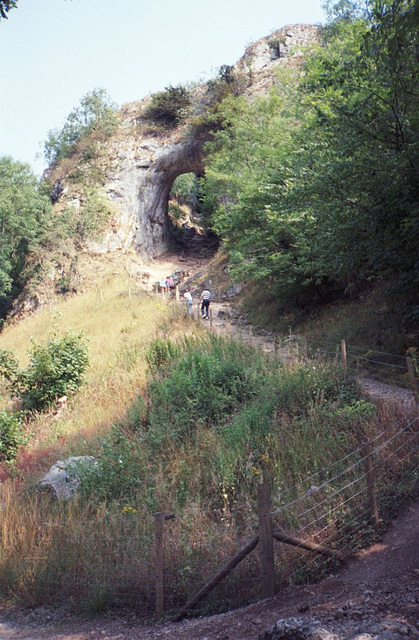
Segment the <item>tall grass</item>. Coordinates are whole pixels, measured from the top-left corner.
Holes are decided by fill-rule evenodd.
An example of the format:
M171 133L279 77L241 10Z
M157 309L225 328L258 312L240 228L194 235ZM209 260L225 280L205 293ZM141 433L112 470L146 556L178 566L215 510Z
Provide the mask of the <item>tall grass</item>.
M244 542L255 535L257 485L262 479L270 483L275 496L287 495L287 490L315 474L320 485L334 464L357 450L363 438L386 428L383 420L375 418L373 408L360 397L358 387L333 363L319 359L296 359L287 364L245 344L211 335L179 311L147 297L129 297L117 281L99 296L95 291L59 306L63 327L84 331L90 337L91 365L87 387L72 400L66 416L40 416L32 426L34 436L19 463L24 470L25 456L41 457L43 465L59 456L86 453L95 455L99 463L95 472L85 477L75 503L56 504L30 496L31 479L21 471L25 487L9 480L4 491L5 510L1 513L0 592L31 604L67 602L78 608L94 610L128 603L146 615L151 614L154 602L153 559L153 515L158 511L175 516L166 528L166 607L176 609ZM253 556L218 591L230 604L239 605L256 596L256 561ZM404 468L397 455L385 471L392 478L391 491ZM9 328L0 338L15 346L18 357L18 328ZM26 333L42 336L42 318L32 318ZM53 324L54 313L44 311L43 325ZM297 514L290 512L288 527L296 526ZM321 527L309 529L312 536L322 536Z
M66 330L83 331L88 339L89 361L86 384L74 398L70 398L67 412L57 417L53 412L37 415L28 427L31 438L20 462L25 466L40 458L46 458L45 465L49 464L58 455L67 455L72 452L84 453L90 446L90 440L98 432L106 433L114 423L122 419L131 401L145 383L147 366L145 355L148 343L154 337L157 326L167 317L166 325L169 332L174 325L183 326L182 313L176 322L172 317L173 309L161 300L151 298L142 293L129 296L126 278L114 277L97 288L82 295L66 299L55 304L53 308L44 308L20 324L7 326L0 335L0 347L11 351L22 366L27 366L32 339L42 343L54 332L59 336L65 334ZM13 406L7 391L3 387L0 402L5 409ZM188 324L185 319L185 331Z

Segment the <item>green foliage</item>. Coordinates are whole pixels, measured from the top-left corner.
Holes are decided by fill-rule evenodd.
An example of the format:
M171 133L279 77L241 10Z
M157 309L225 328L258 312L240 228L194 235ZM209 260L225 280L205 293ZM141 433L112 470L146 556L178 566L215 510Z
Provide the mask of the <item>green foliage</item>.
M8 382L12 381L16 378L18 371L18 363L11 352L0 348L0 376L4 378Z
M19 413L9 413L3 410L0 413L0 461L13 462L16 458L19 449L26 444L28 437L24 434L23 423L23 414Z
M192 195L196 196L198 189L198 179L195 173L186 173L178 176L173 183L171 190L171 195L180 201L187 201Z
M166 87L164 92L160 92L152 96L150 105L145 109L144 116L153 123L167 129L173 129L180 125L185 119L187 115L190 102L189 93L185 87L181 85L176 87L170 86Z
M308 55L304 76L282 70L271 96L247 103L242 99L225 99L220 108L224 125L208 148L209 153L206 184L206 209L213 209L212 226L222 238L229 253L232 275L242 280L249 278L263 283L269 294L303 304L328 301L338 296L355 294L371 280L396 276L401 287L413 291L417 286L419 127L417 56L417 18L412 0L401 3L369 1L366 12L359 2L341 2L330 9L330 23L323 31L324 43Z
M39 183L28 165L15 161L11 157L0 157L0 189L1 193L0 210L0 304L6 309L11 300L18 294L24 283L23 275L26 256L38 243L43 226L48 218L51 207L49 200L41 191Z
M161 338L157 338L151 342L146 355L146 359L149 367L152 373L156 374L160 372L179 355L180 350L178 345L169 340Z
M7 13L12 9L17 7L17 0L0 0L0 19L8 19L8 17Z
M7 379L14 394L20 396L22 400L22 410L27 411L40 411L48 407L59 397L76 392L82 383L88 364L88 353L86 341L82 333L68 333L62 338L53 337L44 345L34 343L30 355L30 364L26 370L17 370L13 358L7 359L7 354L3 354L3 364L1 373Z
M81 139L90 134L96 139L102 140L108 138L113 132L117 123L115 112L117 108L111 101L105 89L94 89L80 100L79 106L72 110L62 128L49 131L47 139L44 143L44 155L49 164L56 164L63 159L72 155Z
M80 479L82 493L87 496L94 494L97 500L131 500L135 498L143 485L145 475L142 471L142 459L144 455L140 442L126 434L120 426L113 426L108 436L99 442L100 452L100 460L97 466L90 466Z
M98 443L100 466L85 486L85 493L99 499L135 502L144 501L150 509L158 507L158 494L182 508L199 496L199 502L217 508L227 500L231 502L247 499L248 492L254 492L261 473L272 481L273 486L294 482L298 475L327 463L326 457L333 450L349 447L355 435L348 429L346 434L336 429L336 414L357 400L357 391L334 366L318 360L300 364L292 369L284 368L280 362L267 360L264 354L245 345L211 336L198 341L189 339L177 344L161 338L152 342L147 355L151 376L147 389L133 406L122 425L115 426L108 437ZM347 420L346 414L342 413L342 424ZM360 409L356 415L363 420Z

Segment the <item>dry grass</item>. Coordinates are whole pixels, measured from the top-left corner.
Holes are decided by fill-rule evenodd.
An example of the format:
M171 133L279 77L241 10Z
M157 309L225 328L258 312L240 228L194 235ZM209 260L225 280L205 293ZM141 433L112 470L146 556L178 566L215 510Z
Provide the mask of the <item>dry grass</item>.
M175 305L159 298L155 298L133 288L129 290L126 274L114 276L103 274L97 288L78 296L68 298L40 311L17 324L6 327L0 336L0 348L10 350L18 360L21 367L26 367L32 340L43 343L56 331L60 336L70 329L77 332L83 331L89 341L89 366L86 383L77 396L70 398L66 413L57 416L52 409L48 414L39 414L28 426L32 436L20 461L21 466L38 468L40 460L45 459L44 467L59 456L87 452L90 440L109 429L111 425L123 419L128 406L144 386L146 378L145 352L150 340L162 331L174 334L196 330ZM0 401L0 406L10 408L11 404L6 389L2 387Z

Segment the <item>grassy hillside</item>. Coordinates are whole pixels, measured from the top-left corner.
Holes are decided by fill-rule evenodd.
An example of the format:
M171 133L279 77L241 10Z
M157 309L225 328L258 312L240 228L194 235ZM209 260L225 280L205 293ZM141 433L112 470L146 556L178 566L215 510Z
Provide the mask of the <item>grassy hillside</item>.
M25 426L28 441L19 451L16 462L2 462L4 508L1 517L0 590L2 595L34 606L46 602L94 611L128 604L146 617L154 613L154 513L175 515L165 527L165 608L173 614L243 544L255 535L258 484L268 482L274 496L273 507L281 509L274 524L323 543L345 555L381 531L379 526L372 527L366 503L362 466L364 439L380 439L377 454L380 517L385 521L392 514L395 494L400 505L415 487L414 428L404 432L413 416L401 417L387 406L377 411L361 395L356 383L332 360L302 358L292 350L284 361L237 340L226 340L185 315L183 306L129 287L126 277L109 272L96 287L77 297L70 297L6 329L0 335L0 348L11 350L23 367L27 365L31 341L45 342L50 334L63 335L68 328L84 332L89 341L89 365L85 385L69 399L67 410L57 413L55 407L27 416ZM72 455L94 455L98 462L97 472L84 474L77 499L67 504L40 498L34 487L51 464ZM253 555L216 593L203 610L212 611L242 604L258 596L257 555ZM276 550L278 586L291 581L304 581L329 569L335 560L312 561L291 550ZM1 396L2 408L17 410L20 400L11 398L4 383ZM396 441L396 452L388 453Z

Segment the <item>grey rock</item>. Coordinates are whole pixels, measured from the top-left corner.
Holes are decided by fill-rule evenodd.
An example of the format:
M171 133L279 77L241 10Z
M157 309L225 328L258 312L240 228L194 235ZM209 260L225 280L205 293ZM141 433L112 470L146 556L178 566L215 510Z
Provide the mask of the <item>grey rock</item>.
M65 460L59 461L50 468L38 485L39 491L47 492L59 500L67 500L73 498L75 495L81 479L86 473L91 473L98 465L98 461L91 456L80 456L76 457L70 457Z
M318 621L314 619L296 618L288 618L277 621L274 625L259 634L259 640L342 640L335 634L330 632L322 627Z

